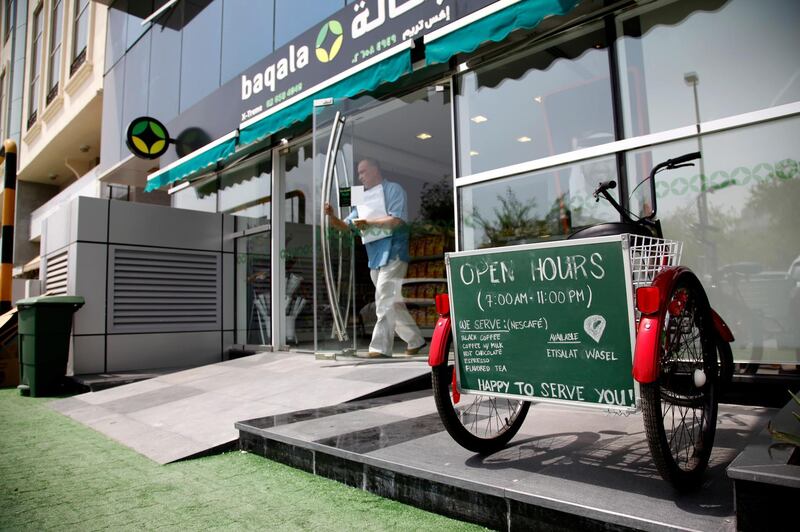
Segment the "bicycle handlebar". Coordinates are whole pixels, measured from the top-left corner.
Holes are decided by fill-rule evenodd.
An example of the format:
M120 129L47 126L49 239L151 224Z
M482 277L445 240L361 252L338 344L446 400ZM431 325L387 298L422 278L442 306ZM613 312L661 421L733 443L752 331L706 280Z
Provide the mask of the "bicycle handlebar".
M684 163L701 158L701 152L693 152L668 160L664 163L662 163L666 168L671 168Z

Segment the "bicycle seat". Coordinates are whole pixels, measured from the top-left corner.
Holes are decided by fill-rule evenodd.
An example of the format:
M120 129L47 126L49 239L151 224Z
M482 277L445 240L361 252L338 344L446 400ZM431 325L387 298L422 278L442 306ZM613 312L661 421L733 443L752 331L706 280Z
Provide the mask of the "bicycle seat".
M621 222L607 222L582 228L569 235L566 239L571 239L590 238L628 233L641 236L653 237L654 235L647 228L642 226L643 225Z

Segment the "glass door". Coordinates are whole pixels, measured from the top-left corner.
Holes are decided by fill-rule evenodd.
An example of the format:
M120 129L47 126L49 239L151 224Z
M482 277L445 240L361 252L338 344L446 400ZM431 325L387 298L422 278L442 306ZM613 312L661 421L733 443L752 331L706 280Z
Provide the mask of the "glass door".
M435 321L434 296L446 290L443 254L454 247L450 97L449 85L439 85L418 90L405 96L381 100L365 97L316 103L313 126L315 255L315 326L316 352L323 356L354 356L378 359L425 355Z

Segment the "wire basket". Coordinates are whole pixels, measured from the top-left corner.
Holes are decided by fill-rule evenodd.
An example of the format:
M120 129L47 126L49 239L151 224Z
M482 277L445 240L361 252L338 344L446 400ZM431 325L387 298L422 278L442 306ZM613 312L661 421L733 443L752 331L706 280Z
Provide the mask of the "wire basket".
M650 285L658 273L670 266L676 266L680 263L683 245L681 241L634 235L629 235L630 253L631 277L634 295L637 288Z

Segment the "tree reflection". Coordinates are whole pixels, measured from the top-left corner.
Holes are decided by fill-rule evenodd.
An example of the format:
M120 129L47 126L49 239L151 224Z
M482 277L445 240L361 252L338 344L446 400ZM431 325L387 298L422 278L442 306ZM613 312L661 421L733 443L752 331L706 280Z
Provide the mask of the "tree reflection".
M510 186L506 188L505 196L497 195L497 201L500 205L493 209L493 216L489 217L485 216L474 206L471 221L473 225L482 229L484 233L484 238L480 247L489 247L502 246L520 243L549 234L547 219L538 219L533 212L536 207L536 200L532 199L526 203L519 200Z

